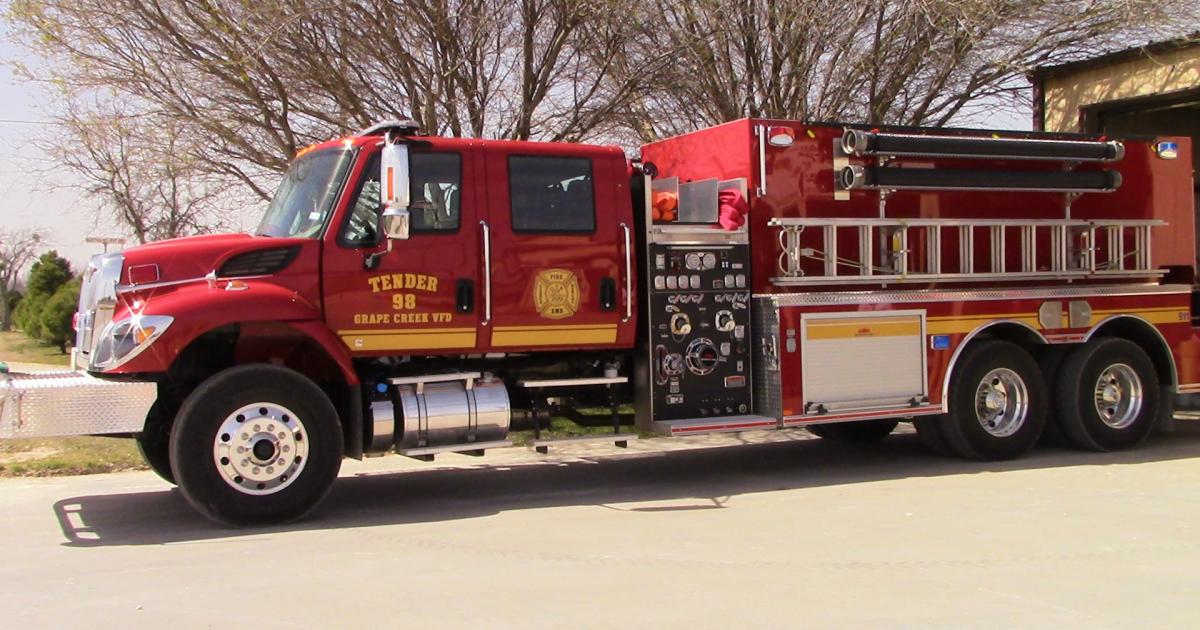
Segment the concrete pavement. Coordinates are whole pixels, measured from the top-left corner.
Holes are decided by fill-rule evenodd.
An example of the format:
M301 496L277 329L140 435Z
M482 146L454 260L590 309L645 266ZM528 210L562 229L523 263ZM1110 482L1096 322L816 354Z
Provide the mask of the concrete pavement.
M303 523L266 529L220 529L195 516L177 493L148 472L66 478L1 480L0 626L11 627L599 627L1063 627L1194 626L1200 598L1200 424L1181 421L1178 432L1126 453L1096 454L1043 448L1021 461L987 465L940 458L922 450L912 433L893 436L880 445L857 447L811 439L802 431L636 441L627 452L608 446L572 446L542 457L524 449L497 451L482 460L450 454L432 465L392 457L347 465L323 508Z

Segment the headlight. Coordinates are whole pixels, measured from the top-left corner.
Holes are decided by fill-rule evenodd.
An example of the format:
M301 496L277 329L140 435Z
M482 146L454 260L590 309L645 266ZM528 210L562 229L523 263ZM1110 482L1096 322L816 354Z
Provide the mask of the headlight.
M102 331L90 364L91 369L100 371L113 369L133 359L153 343L173 322L173 318L168 316L135 315L127 319L111 322Z

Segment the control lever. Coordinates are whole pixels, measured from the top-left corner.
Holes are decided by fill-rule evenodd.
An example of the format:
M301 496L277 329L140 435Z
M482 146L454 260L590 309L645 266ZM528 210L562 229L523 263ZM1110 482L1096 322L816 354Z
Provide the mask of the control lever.
M655 349L655 370L656 382L659 386L666 385L670 377L680 375L683 371L684 364L683 359L679 354L671 353L662 345L658 345Z

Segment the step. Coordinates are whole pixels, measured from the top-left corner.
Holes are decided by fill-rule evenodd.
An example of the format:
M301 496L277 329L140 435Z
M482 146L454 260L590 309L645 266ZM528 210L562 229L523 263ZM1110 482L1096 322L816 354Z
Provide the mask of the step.
M576 443L601 442L613 442L617 447L624 448L628 447L628 442L639 439L638 435L634 433L628 433L624 434L613 434L591 435L566 438L552 439L536 439L531 443L539 453L546 454L550 446Z
M581 386L610 385L628 383L628 377L622 376L615 377L593 377L562 379L528 380L522 380L518 382L519 386L527 388L549 388L558 387Z
M396 451L402 455L425 461L432 461L436 455L446 453L458 453L473 456L483 456L485 449L506 448L514 446L510 439L485 442L474 442L440 446L400 449Z
M779 428L779 421L775 418L759 415L748 414L744 415L717 417L684 419L668 421L657 421L652 424L652 429L656 432L672 436L689 435L703 433L730 432Z

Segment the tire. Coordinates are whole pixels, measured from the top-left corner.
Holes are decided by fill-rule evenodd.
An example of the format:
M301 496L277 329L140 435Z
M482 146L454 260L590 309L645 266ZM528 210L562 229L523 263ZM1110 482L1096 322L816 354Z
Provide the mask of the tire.
M309 379L292 370L274 365L254 364L227 369L207 379L188 396L181 407L171 438L171 466L185 499L200 513L218 523L237 525L280 523L296 520L308 514L326 496L339 472L343 451L342 433L336 411L324 392Z
M915 428L920 442L928 449L938 455L949 457L955 455L941 432L941 424L943 416L934 416L918 417L913 419L913 424Z
M1158 415L1160 391L1156 370L1145 351L1132 342L1118 338L1098 338L1076 349L1065 360L1056 386L1058 418L1063 431L1070 442L1079 448L1096 451L1107 451L1131 448L1140 444L1153 432Z
M955 454L968 459L990 461L1014 459L1026 453L1040 439L1047 417L1046 410L1049 404L1046 387L1038 365L1028 353L1013 343L997 340L984 340L972 344L959 359L959 365L951 376L949 412L939 418L939 426L948 446Z
M136 437L138 449L147 465L159 476L168 483L175 484L175 479L170 462L170 430L172 418L164 417L161 407L162 401L156 401L149 412L143 432Z
M1073 348L1069 346L1051 346L1043 351L1038 358L1038 363L1042 373L1048 392L1057 392L1058 376L1061 370L1063 362ZM1051 404L1047 408L1048 415L1042 437L1042 443L1058 447L1071 447L1072 444L1061 427L1055 405Z
M882 441L898 426L898 421L892 420L866 420L862 421L823 424L806 427L809 432L824 439L857 443L870 443Z

